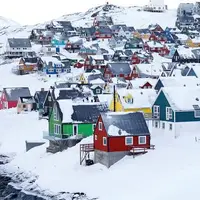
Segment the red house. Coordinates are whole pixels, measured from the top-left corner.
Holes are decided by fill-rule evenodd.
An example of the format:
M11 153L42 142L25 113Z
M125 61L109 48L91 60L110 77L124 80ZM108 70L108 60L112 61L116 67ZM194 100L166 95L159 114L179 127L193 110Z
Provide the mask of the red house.
M155 41L147 41L146 43L145 41L144 48L145 50L149 52L156 53L158 53L162 56L168 55L170 51L169 50L167 47L159 42Z
M108 63L108 64L104 71L104 76L105 80L109 81L111 78L116 77L120 77L125 79L126 80L131 80L139 76L138 75L136 68L132 67L129 63L125 63L121 62L117 63L112 62L114 63Z
M19 97L31 97L30 91L28 87L19 87L15 88L3 88L3 89L0 99L0 110L5 109L7 109L17 107L17 102L18 104Z
M117 162L125 156L128 155L133 148L150 148L150 134L144 116L141 112L131 113L120 113L122 112L114 113L105 113L100 115L97 122L94 132L94 137L95 163L100 163L108 167L109 167Z
M149 54L145 52L136 52L132 55L131 59L131 63L132 65L136 64L145 63L150 63L152 60L152 56Z
M158 24L150 24L152 25L148 25L150 26L148 27L150 31L155 32L163 32L164 31L160 25Z
M105 68L106 64L105 66L105 61L103 55L90 55L86 57L84 64L84 68L85 70L90 69L100 69Z
M127 84L127 89L150 89L154 88L155 85L157 81L157 79L147 78L136 78L136 79L129 81L128 86Z
M151 40L161 42L163 43L166 43L167 42L167 38L164 36L163 32L152 32L149 38L150 41L153 41Z

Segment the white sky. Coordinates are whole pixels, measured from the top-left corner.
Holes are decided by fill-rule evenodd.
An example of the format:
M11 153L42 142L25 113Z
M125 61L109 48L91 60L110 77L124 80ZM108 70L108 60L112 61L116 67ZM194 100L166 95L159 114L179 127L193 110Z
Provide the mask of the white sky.
M106 0L1 0L0 5L0 16L6 17L12 19L17 22L24 25L27 24L34 24L39 23L53 19L61 16L65 14L68 14L76 12L85 11L92 7L104 4L106 3ZM126 6L143 5L148 4L149 0L135 0L110 0L109 3L115 4L121 6ZM165 0L165 4L167 4L169 8L176 8L180 2L195 2L195 0Z

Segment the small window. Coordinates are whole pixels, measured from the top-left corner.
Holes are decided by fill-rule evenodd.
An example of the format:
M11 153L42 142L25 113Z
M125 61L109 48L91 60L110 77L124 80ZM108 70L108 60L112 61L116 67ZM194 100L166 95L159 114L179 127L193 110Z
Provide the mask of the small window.
M155 128L158 128L158 123L159 122L155 121Z
M99 130L102 130L102 122L99 122L98 126Z
M126 137L125 140L125 145L133 145L133 137Z
M162 129L165 129L165 123L163 121L162 125Z
M172 124L169 124L169 130L172 130Z
M166 120L168 120L172 119L172 109L170 107L166 107Z
M96 93L99 94L101 93L100 89L96 89Z
M48 101L51 101L51 96L48 96Z
M107 146L107 138L105 137L103 137L103 145L106 146Z
M97 141L97 135L95 135L95 141Z
M194 111L195 117L196 118L200 118L200 109L198 109Z
M141 144L146 144L146 136L139 136L139 140L138 143Z

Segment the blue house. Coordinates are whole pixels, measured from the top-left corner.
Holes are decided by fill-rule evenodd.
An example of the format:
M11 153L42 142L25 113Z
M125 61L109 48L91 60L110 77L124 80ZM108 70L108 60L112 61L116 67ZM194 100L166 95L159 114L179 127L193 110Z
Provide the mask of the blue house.
M43 72L48 75L58 75L58 74L66 72L66 68L64 64L56 58L54 57L42 57L41 60L42 58L43 66Z
M52 39L51 42L52 46L65 46L66 42L63 40L56 39Z
M188 133L189 134L194 133L199 131L200 125L200 87L165 87L167 88L162 88L158 94L156 99L153 104L152 108L153 124L153 130L161 133L162 134L167 132L168 134L172 133L170 136L177 137L184 133Z

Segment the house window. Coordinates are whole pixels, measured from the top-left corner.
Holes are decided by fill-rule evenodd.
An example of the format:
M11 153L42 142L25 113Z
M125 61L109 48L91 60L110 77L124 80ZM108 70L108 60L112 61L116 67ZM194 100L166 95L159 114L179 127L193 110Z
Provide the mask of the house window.
M97 141L97 135L95 135L95 141Z
M125 145L129 146L127 145L133 145L133 137L126 137L125 140Z
M54 133L57 134L61 134L61 125L55 124L54 125Z
M172 130L172 124L169 124L169 130Z
M99 130L102 130L102 122L99 122L98 126Z
M59 112L56 106L54 106L54 120L58 121L59 119Z
M172 109L170 107L166 107L166 120L168 120L172 119Z
M165 129L165 123L163 121L162 125L162 129Z
M200 109L196 109L194 112L195 116L195 118L200 118Z
M100 89L96 89L96 93L99 94L101 93Z
M155 128L158 128L158 121L155 121Z
M154 105L153 108L153 114L154 118L158 119L160 116L160 106L158 106Z
M138 141L139 144L146 144L146 136L139 136Z
M51 101L51 96L48 96L48 101Z
M103 146L107 146L107 138L105 137L103 137Z

